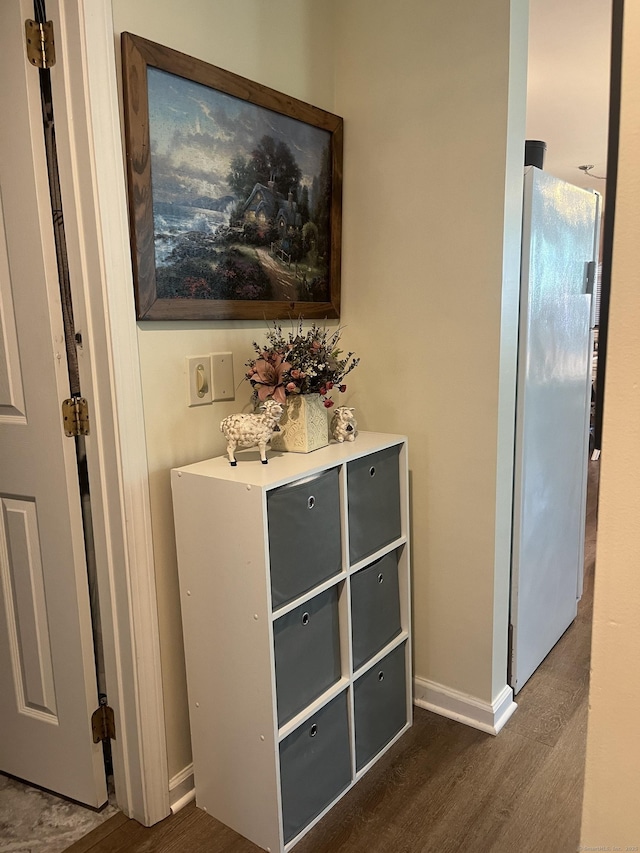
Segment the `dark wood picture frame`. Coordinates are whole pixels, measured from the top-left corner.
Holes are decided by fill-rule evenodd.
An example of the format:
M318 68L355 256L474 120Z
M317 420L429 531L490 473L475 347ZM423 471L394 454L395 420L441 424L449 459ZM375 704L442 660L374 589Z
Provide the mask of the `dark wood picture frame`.
M340 317L341 219L343 123L340 117L192 57L131 34L122 34L125 133L131 242L136 311L138 320L238 320L299 318L319 319ZM192 231L201 269L225 270L225 275L240 276L249 263L227 271L234 259L255 254L251 274L259 275L264 291L248 286L232 293L251 294L248 298L226 298L227 291L206 275L180 279L190 262L188 246L172 254L171 279L158 261L154 210L169 206L154 196L152 166L154 138L150 116L148 78L149 68L169 73L182 81L167 79L168 89L178 91L187 80L239 101L231 105L242 111L245 120L254 116L256 130L268 123L286 126L313 140L315 152L322 138L325 168L310 190L308 174L301 195L307 206L299 204L301 187L277 187L278 170L271 173L273 180L256 183L252 194L262 202L258 229L257 208L249 211L250 197L245 201L238 195L233 196L236 219L228 215L229 225L215 232L217 242L224 233L231 248L210 249L213 230L203 237ZM323 200L321 227L308 228L303 238L303 223L309 219L314 190ZM242 241L252 236L265 242L260 257L254 248L232 245L237 233ZM188 204L216 205L224 202L209 197L203 202L188 200ZM285 141L271 139L272 144L292 153ZM314 259L297 264L304 247L311 247L305 258ZM177 294L166 284L167 280L181 284ZM274 113L295 121L286 125ZM268 243L269 235L280 235L282 239ZM229 156L229 137L227 132L225 156ZM256 154L255 149L246 162L248 168ZM210 258L224 258L216 266ZM181 174L177 174L173 185L179 185ZM253 143L259 148L267 137ZM297 175L303 174L294 158ZM319 268L323 273L307 277Z

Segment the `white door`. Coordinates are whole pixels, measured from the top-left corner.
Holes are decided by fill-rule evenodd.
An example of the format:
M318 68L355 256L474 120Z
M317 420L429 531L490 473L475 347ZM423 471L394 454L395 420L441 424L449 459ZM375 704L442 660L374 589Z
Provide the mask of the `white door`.
M43 135L38 70L28 63L25 52L24 20L34 15L32 3L0 3L0 212L0 619L0 770L87 804L96 807L107 801L102 746L93 743L90 718L97 705L97 688L74 439L63 435L60 404L69 394L69 389Z
M590 338L591 299L588 280L589 263L595 260L600 197L568 184L532 167L525 175L517 410L511 615L512 631L511 687L518 692L575 618L583 564L591 365Z

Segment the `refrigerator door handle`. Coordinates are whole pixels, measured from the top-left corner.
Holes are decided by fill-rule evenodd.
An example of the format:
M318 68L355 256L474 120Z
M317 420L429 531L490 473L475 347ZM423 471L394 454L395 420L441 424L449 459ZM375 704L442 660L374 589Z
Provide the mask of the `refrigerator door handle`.
M593 295L594 291L595 278L596 272L596 261L588 261L586 267L586 284L585 293L588 295Z

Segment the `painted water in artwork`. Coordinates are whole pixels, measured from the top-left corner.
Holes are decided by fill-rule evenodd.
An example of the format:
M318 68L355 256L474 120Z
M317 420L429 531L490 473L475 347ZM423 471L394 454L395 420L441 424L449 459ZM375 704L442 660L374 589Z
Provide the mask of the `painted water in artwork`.
M150 66L147 70L157 297L235 300L329 301L329 283L331 170L330 132Z

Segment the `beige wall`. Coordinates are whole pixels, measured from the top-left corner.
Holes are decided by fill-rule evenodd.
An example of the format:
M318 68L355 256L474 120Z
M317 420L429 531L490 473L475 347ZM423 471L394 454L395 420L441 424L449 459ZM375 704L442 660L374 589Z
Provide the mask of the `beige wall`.
M156 571L170 777L182 770L191 761L179 597L169 475L171 467L224 453L224 443L218 427L221 419L229 413L241 410L248 402L251 392L245 382L237 392L236 401L195 408L186 407L185 356L232 351L236 386L242 379L244 362L251 356L251 341L262 336L265 323L142 323L138 324L149 469L153 535ZM333 69L331 4L320 0L241 0L185 0L179 4L172 0L113 0L114 28L118 37L121 31L131 32L201 59L333 112L334 74ZM212 554L212 571L217 568Z
M638 732L640 637L640 490L640 385L638 380L640 360L640 304L638 280L640 265L640 174L636 157L640 143L640 9L637 4L625 3L619 167L616 206L601 473L592 650L592 666L581 849L636 849L640 842L640 813L638 809L638 769L640 765L640 739Z
M489 702L505 687L517 311L526 74L526 3L514 3L511 17L509 0L490 0L481 4L422 2L385 3L354 0L336 5L336 110L345 117L344 270L343 320L350 343L363 357L352 401L366 427L409 434L412 476L415 676ZM510 37L514 44L510 88Z
M345 402L357 407L361 428L409 434L412 472L416 676L489 703L505 685L517 279L526 63L526 0L486 0L482 3L362 0L217 0L113 1L115 29L139 34L343 115L345 122L345 147L343 308L344 344L362 357ZM242 387L235 402L188 410L185 403L184 356L231 349L237 382L261 324L224 323L139 324L166 705L170 775L179 772L190 760L169 476L170 467L223 452L219 419L247 403L248 389Z

